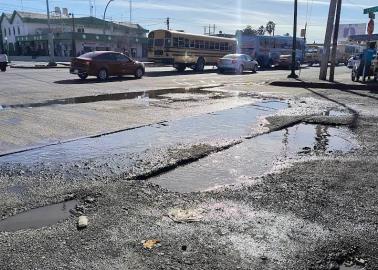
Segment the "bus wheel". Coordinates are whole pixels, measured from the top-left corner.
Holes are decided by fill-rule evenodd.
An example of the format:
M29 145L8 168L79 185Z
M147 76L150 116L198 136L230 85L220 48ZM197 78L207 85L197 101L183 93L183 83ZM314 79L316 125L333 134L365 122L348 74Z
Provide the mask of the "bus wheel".
M186 65L182 64L179 64L175 66L176 70L179 72L184 72L186 68Z
M205 60L201 57L197 60L196 67L196 71L201 72L204 70L205 62Z

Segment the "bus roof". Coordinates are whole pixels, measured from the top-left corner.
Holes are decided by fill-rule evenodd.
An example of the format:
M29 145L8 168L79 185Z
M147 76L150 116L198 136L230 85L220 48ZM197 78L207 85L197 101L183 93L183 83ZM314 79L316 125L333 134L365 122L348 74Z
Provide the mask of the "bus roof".
M190 33L180 31L170 30L162 29L158 29L156 30L150 31L151 34L151 32L162 31L169 32L173 34L176 34L184 36L192 36L190 37L196 36L204 38L208 38L217 40L221 40L236 41L236 39L234 38L228 38L224 37L212 36L200 34Z

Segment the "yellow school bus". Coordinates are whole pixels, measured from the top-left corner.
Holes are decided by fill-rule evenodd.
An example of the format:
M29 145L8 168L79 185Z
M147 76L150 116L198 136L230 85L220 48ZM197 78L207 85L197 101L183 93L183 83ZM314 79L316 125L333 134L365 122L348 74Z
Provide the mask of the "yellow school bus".
M171 64L179 71L184 71L187 66L197 71L203 71L205 65L216 65L219 58L222 58L225 54L235 53L236 49L236 40L231 38L192 34L178 31L166 30L156 30L150 32L148 36L149 40L148 49L148 57L150 61L167 64Z

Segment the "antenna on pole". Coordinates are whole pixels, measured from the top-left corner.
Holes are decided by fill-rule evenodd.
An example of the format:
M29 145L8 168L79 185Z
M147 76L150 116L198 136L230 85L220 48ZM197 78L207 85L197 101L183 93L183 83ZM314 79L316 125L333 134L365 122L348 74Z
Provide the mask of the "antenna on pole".
M92 0L89 0L90 13L90 17L93 17L93 4Z
M166 20L167 30L170 30L170 19L168 16Z

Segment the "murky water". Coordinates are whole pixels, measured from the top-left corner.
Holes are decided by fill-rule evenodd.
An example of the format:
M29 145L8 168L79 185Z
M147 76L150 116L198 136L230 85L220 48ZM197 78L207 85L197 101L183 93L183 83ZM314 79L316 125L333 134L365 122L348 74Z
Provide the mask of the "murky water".
M203 87L201 88L188 89L186 88L180 88L162 89L150 91L125 92L119 93L114 93L86 96L82 96L69 98L49 100L44 101L40 102L31 103L13 104L6 104L0 105L0 110L5 109L30 108L45 107L55 105L59 105L78 104L98 102L105 101L117 101L121 100L143 98L160 99L169 98L168 94L182 94L203 95L207 95L211 98L219 98L220 95L226 96L226 93L222 92L212 91L207 90Z
M216 153L198 161L153 178L150 181L172 191L183 192L202 191L215 188L219 186L239 183L251 181L251 178L259 176L271 170L276 162L284 158L293 157L298 155L325 154L338 151L345 152L350 151L358 146L356 141L347 128L336 128L317 125L308 125L302 124L287 129L260 136L246 141L236 146L222 152Z
M19 230L26 229L35 229L43 227L52 225L69 217L70 217L70 210L74 208L78 202L76 200L73 200L38 208L22 213L10 217L4 220L0 221L0 231L14 232Z
M210 140L214 138L231 139L236 139L241 136L248 135L255 124L260 117L268 115L287 107L287 103L276 101L260 101L255 104L235 108L208 114L185 118L175 121L169 122L133 129L98 137L84 139L50 146L0 157L0 163L7 162L18 162L26 164L38 162L71 161L90 158L100 157L109 154L139 153L153 147L160 147L174 145L181 143L188 143L201 142L201 140Z

